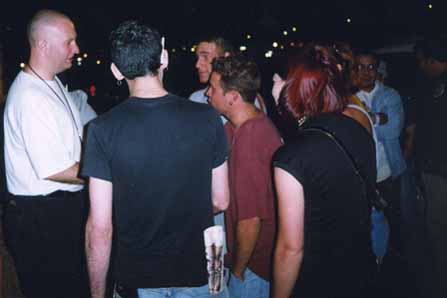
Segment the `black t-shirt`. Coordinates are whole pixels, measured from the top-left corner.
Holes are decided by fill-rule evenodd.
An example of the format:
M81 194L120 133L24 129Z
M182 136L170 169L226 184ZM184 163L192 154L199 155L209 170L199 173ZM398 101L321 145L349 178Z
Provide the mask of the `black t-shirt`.
M416 119L415 147L418 164L423 171L442 175L447 177L447 138L444 137L447 127L447 74L444 74L425 89L424 94L418 98L418 111Z
M274 157L274 166L284 169L299 181L304 191L304 257L295 289L296 297L355 297L366 281L371 262L370 221L370 205L365 196L360 178L356 175L346 156L329 137L319 132L300 132L299 134L278 150ZM374 145L373 140L366 130L354 120L338 113L326 113L305 122L304 127L319 127L328 130L340 141L355 160L363 175L372 185L375 181L376 174Z
M194 103L170 94L160 98L130 98L109 112L94 120L89 125L81 174L113 182L113 203L114 237L116 253L114 263L116 279L128 286L140 288L178 287L202 286L207 283L207 275L204 249L203 230L213 225L213 216L211 192L212 169L222 164L227 158L228 148L224 130L219 116L210 106Z

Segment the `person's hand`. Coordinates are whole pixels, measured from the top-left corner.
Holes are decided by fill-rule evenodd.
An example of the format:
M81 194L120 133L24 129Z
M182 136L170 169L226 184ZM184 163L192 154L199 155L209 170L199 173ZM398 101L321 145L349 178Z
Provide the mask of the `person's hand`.
M239 272L233 271L232 273L235 277L241 281L244 281L244 277L243 272Z

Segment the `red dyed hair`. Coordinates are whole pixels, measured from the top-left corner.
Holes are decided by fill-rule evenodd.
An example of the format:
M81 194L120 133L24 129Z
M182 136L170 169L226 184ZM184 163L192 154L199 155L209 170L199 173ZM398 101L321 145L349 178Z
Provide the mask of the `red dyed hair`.
M327 112L342 112L348 103L348 98L343 77L336 60L334 59L324 51L317 49L301 58L290 66L285 85L281 93L279 104L280 111L285 112L293 118L297 120L304 116L313 116Z

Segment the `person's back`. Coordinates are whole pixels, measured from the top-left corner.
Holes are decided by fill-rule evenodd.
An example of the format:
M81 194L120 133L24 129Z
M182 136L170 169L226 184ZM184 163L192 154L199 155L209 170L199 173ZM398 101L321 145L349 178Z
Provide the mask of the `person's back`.
M103 178L111 179L113 184L114 216L117 233L116 278L128 286L146 288L198 286L206 283L206 263L203 244L203 230L212 225L211 174L212 169L224 161L226 156L226 144L219 143L219 134L224 134L218 116L211 107L190 102L171 94L158 98L130 98L119 106L90 124L98 145L106 144L104 157L110 160L109 164L112 176Z
M226 209L228 204L227 145L223 127L218 115L211 107L190 102L167 92L162 84L162 72L167 66L166 51L162 49L163 40L157 31L135 21L123 22L111 35L112 45L112 72L118 80L126 79L131 97L109 112L90 122L87 134L82 174L89 177L90 211L86 231L86 248L92 297L104 297L113 233L115 246L114 263L114 277L119 289L138 291L139 298L155 293L177 297L195 297L208 293L207 272L203 234L204 230L212 225L212 214Z
M354 291L365 281L371 254L370 247L370 224L369 219L370 205L364 195L361 180L356 175L347 157L329 137L320 132L306 131L299 133L295 138L279 149L274 158L276 166L288 168L294 177L298 177L304 190L305 215L304 220L304 255L303 264L296 285L295 294L312 293L313 297L324 297L327 290L336 297L341 294L350 297L348 288ZM322 128L334 134L356 161L362 173L373 184L375 180L374 146L370 135L357 122L341 114L333 113L320 115L310 119L303 125L303 129L310 128ZM326 284L326 287L319 287L318 284Z

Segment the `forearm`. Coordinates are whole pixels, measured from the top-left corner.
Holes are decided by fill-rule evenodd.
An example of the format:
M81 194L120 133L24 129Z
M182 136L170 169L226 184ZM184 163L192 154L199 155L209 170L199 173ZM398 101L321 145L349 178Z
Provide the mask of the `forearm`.
M100 231L96 229L92 226L91 222L87 222L86 231L86 253L89 277L90 281L91 297L94 298L105 298L106 278L109 266L112 237L112 228Z
M292 291L298 276L303 256L303 250L297 251L288 249L284 246L278 243L275 253L274 257L273 280L273 298L289 298Z
M243 274L247 266L256 245L261 227L261 220L257 217L244 220L238 222L237 227L237 234L235 246L235 251L233 255L232 266L232 271L235 276L241 279L243 278Z
M45 178L47 180L51 180L57 182L67 183L74 184L84 184L84 180L78 177L79 171L79 164L77 161L74 165L60 172Z

